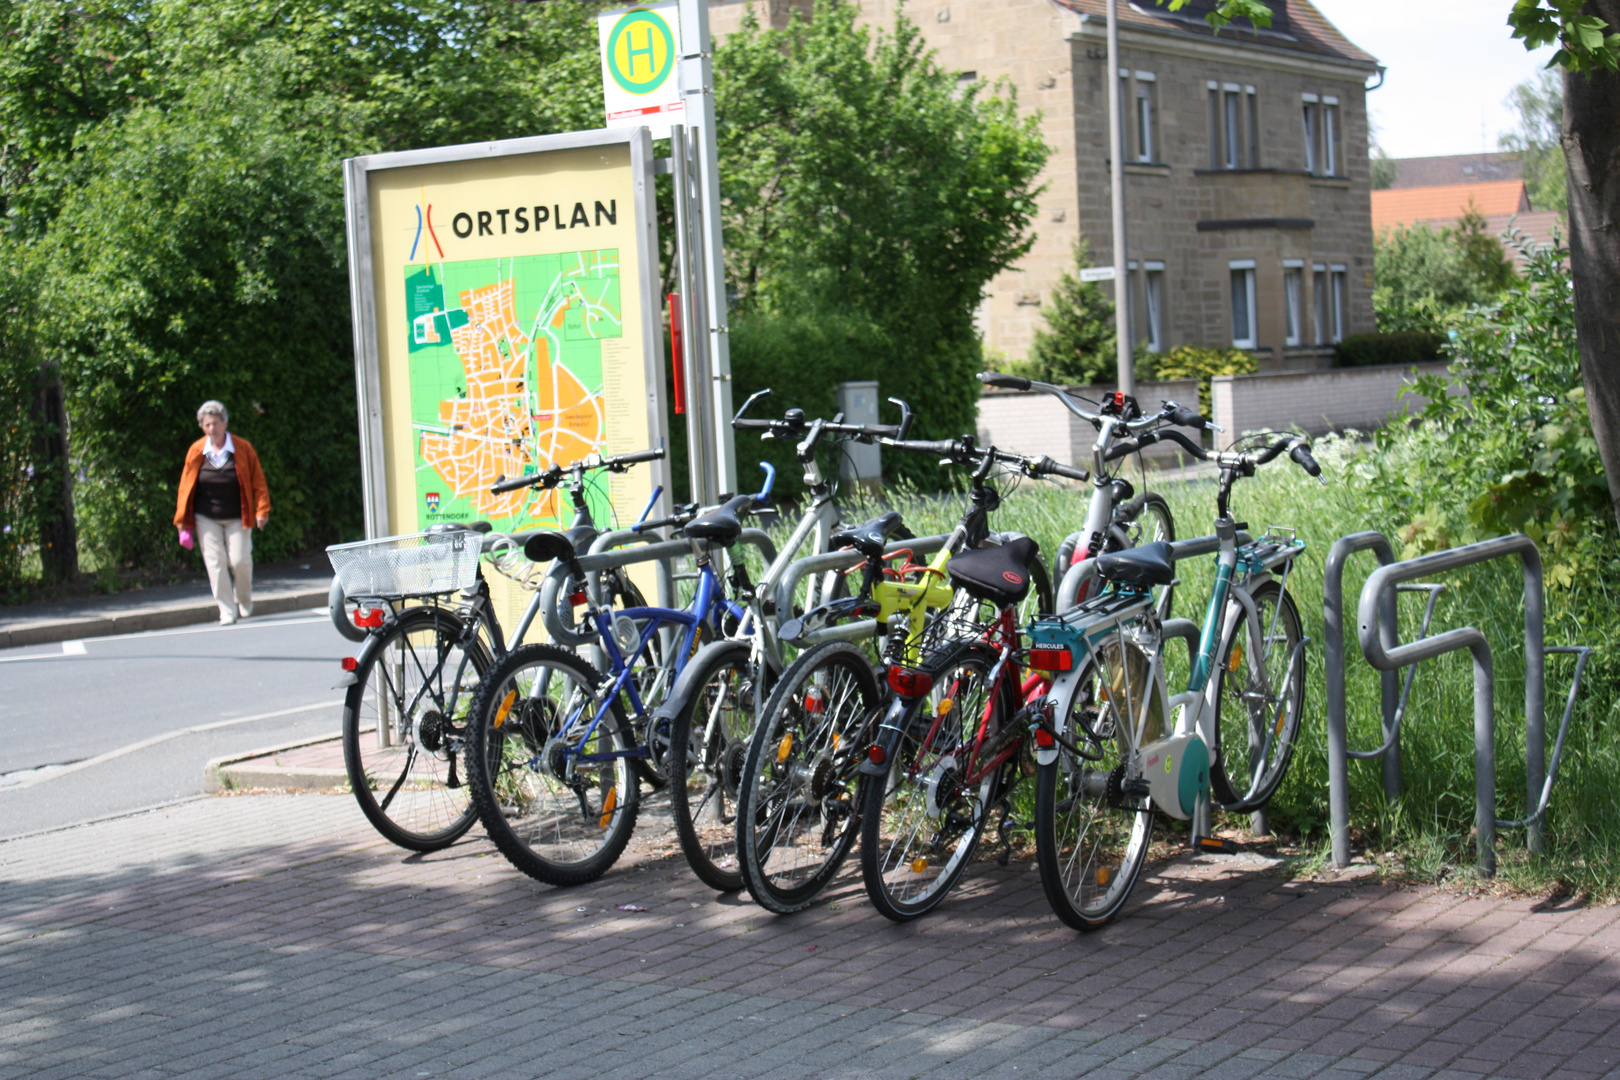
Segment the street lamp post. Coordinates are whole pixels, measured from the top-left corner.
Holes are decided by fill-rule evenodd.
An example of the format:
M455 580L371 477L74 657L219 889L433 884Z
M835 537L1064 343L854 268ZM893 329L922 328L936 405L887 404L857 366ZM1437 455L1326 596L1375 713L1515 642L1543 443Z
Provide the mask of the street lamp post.
M1114 292L1116 311L1117 386L1120 391L1133 396L1135 392L1129 319L1129 281L1127 276L1125 194L1123 165L1124 141L1122 134L1122 106L1120 90L1120 62L1117 17L1117 0L1107 0L1106 11L1108 112L1109 116L1111 205L1113 245Z

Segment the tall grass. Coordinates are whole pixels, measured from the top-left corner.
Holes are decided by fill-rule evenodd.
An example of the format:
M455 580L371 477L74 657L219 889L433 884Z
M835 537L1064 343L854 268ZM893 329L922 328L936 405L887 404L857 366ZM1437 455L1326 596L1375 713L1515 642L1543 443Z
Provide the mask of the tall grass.
M1547 852L1541 859L1526 857L1524 829L1498 830L1499 881L1527 889L1564 888L1603 897L1620 897L1620 710L1615 697L1620 684L1609 639L1620 622L1611 589L1600 579L1546 592L1546 643L1598 646L1573 718L1547 821ZM1471 657L1464 651L1423 663L1415 678L1401 731L1402 795L1394 804L1386 803L1379 761L1350 762L1351 822L1354 846L1394 875L1430 881L1474 868L1473 691ZM1305 712L1292 768L1269 808L1272 830L1296 836L1317 856L1325 852L1328 814L1323 647L1323 563L1337 537L1371 528L1383 530L1400 553L1396 523L1377 520L1369 494L1350 463L1361 450L1350 442L1318 447L1328 484L1315 483L1283 458L1233 488L1232 513L1256 535L1273 526L1291 526L1309 545L1288 582L1308 634ZM1523 818L1526 811L1522 573L1515 558L1446 574L1430 632L1474 625L1489 639L1494 658L1498 818ZM1362 750L1381 743L1381 692L1378 674L1363 660L1354 637L1354 612L1363 582L1377 563L1371 552L1352 556L1344 574L1349 745ZM1062 539L1082 521L1089 492L1026 482L1008 494L992 526L1034 536L1049 561ZM1216 484L1212 476L1154 484L1172 508L1180 539L1212 532ZM903 495L889 499L917 534L948 531L965 505L961 498ZM1208 598L1215 560L1202 557L1179 564L1174 614L1199 619ZM1574 658L1549 655L1546 680L1548 757L1570 683ZM1401 641L1418 636L1424 596L1403 594L1399 602ZM850 516L870 508L851 505Z

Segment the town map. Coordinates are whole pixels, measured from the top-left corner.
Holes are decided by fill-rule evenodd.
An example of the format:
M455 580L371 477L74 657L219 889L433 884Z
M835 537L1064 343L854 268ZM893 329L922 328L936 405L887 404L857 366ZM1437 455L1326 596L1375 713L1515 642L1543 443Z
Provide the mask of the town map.
M409 266L405 269L406 309L410 321L409 364L416 488L420 522L488 520L500 531L567 524L571 514L566 494L527 489L494 496L488 489L498 478L531 474L557 463L568 464L600 449L606 438L601 340L622 336L618 252L613 249Z

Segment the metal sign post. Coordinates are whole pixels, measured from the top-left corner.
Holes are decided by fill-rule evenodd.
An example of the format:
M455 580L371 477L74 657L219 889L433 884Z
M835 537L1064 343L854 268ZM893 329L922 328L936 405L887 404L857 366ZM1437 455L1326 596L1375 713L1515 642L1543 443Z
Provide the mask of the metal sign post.
M1119 75L1120 63L1117 17L1117 0L1107 0L1106 11L1108 108L1109 112L1111 203L1113 242L1113 276L1115 288L1118 390L1134 397L1135 390L1129 318L1126 235L1126 220L1123 161L1125 148L1122 133L1122 107Z
M707 302L707 350L699 349L700 337L689 333L689 354L708 353L708 391L704 396L713 429L714 475L720 491L736 491L737 480L735 443L730 421L734 411L729 346L728 310L722 237L711 40L707 0L679 0L682 54L680 68L688 136L700 191L703 286Z

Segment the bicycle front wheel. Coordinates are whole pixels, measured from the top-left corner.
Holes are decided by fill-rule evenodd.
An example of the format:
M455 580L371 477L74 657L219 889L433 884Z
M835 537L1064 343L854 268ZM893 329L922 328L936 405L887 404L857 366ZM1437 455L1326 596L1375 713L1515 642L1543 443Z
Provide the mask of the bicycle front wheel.
M755 738L750 742L738 794L737 839L742 878L757 903L776 914L788 914L808 908L832 880L851 849L858 832L861 791L858 769L873 735L867 728L883 701L868 653L850 642L827 642L803 652L782 676L763 712Z
M988 682L997 655L990 649L972 646L965 648L937 674L928 696L921 702L899 744L885 783L869 782L862 818L862 872L867 893L877 911L898 922L918 917L939 904L966 869L981 836L996 794L999 768L977 777L980 759L974 751L982 724L987 746L1011 719L1005 696Z
M1131 732L1124 711L1116 712L1115 704L1140 703L1154 689L1146 683L1149 667L1145 654L1133 645L1109 644L1082 671L1065 727L1072 749L1059 743L1057 761L1039 767L1036 791L1035 828L1037 863L1044 891L1053 910L1064 923L1083 932L1098 929L1115 919L1129 896L1146 857L1152 834L1154 814L1147 796L1127 792L1128 771L1131 745L1159 737L1163 713L1148 709L1150 730L1141 741Z
M1217 671L1218 687L1216 727L1210 774L1215 801L1228 811L1243 812L1259 809L1271 798L1286 773L1301 724L1305 671L1301 620L1293 600L1276 581L1268 581L1252 592L1260 647L1256 648L1247 618L1235 619L1217 654L1225 660Z
M473 704L468 731L468 761L473 800L490 838L514 866L535 879L557 886L580 884L597 878L615 862L629 841L639 809L639 785L629 760L628 725L617 699L602 709L600 673L574 654L551 645L528 645L513 651L489 672Z
M356 801L379 833L396 845L419 852L440 850L464 835L477 817L465 782L464 733L472 701L492 662L482 642L463 643L466 626L454 613L432 606L409 608L371 639L356 666L355 679L346 694L343 717L343 747L346 772Z
M693 691L670 725L668 768L672 816L682 850L695 874L708 886L723 892L739 890L743 885L737 854L736 812L738 787L759 692L748 644L741 642L711 650L694 676Z

